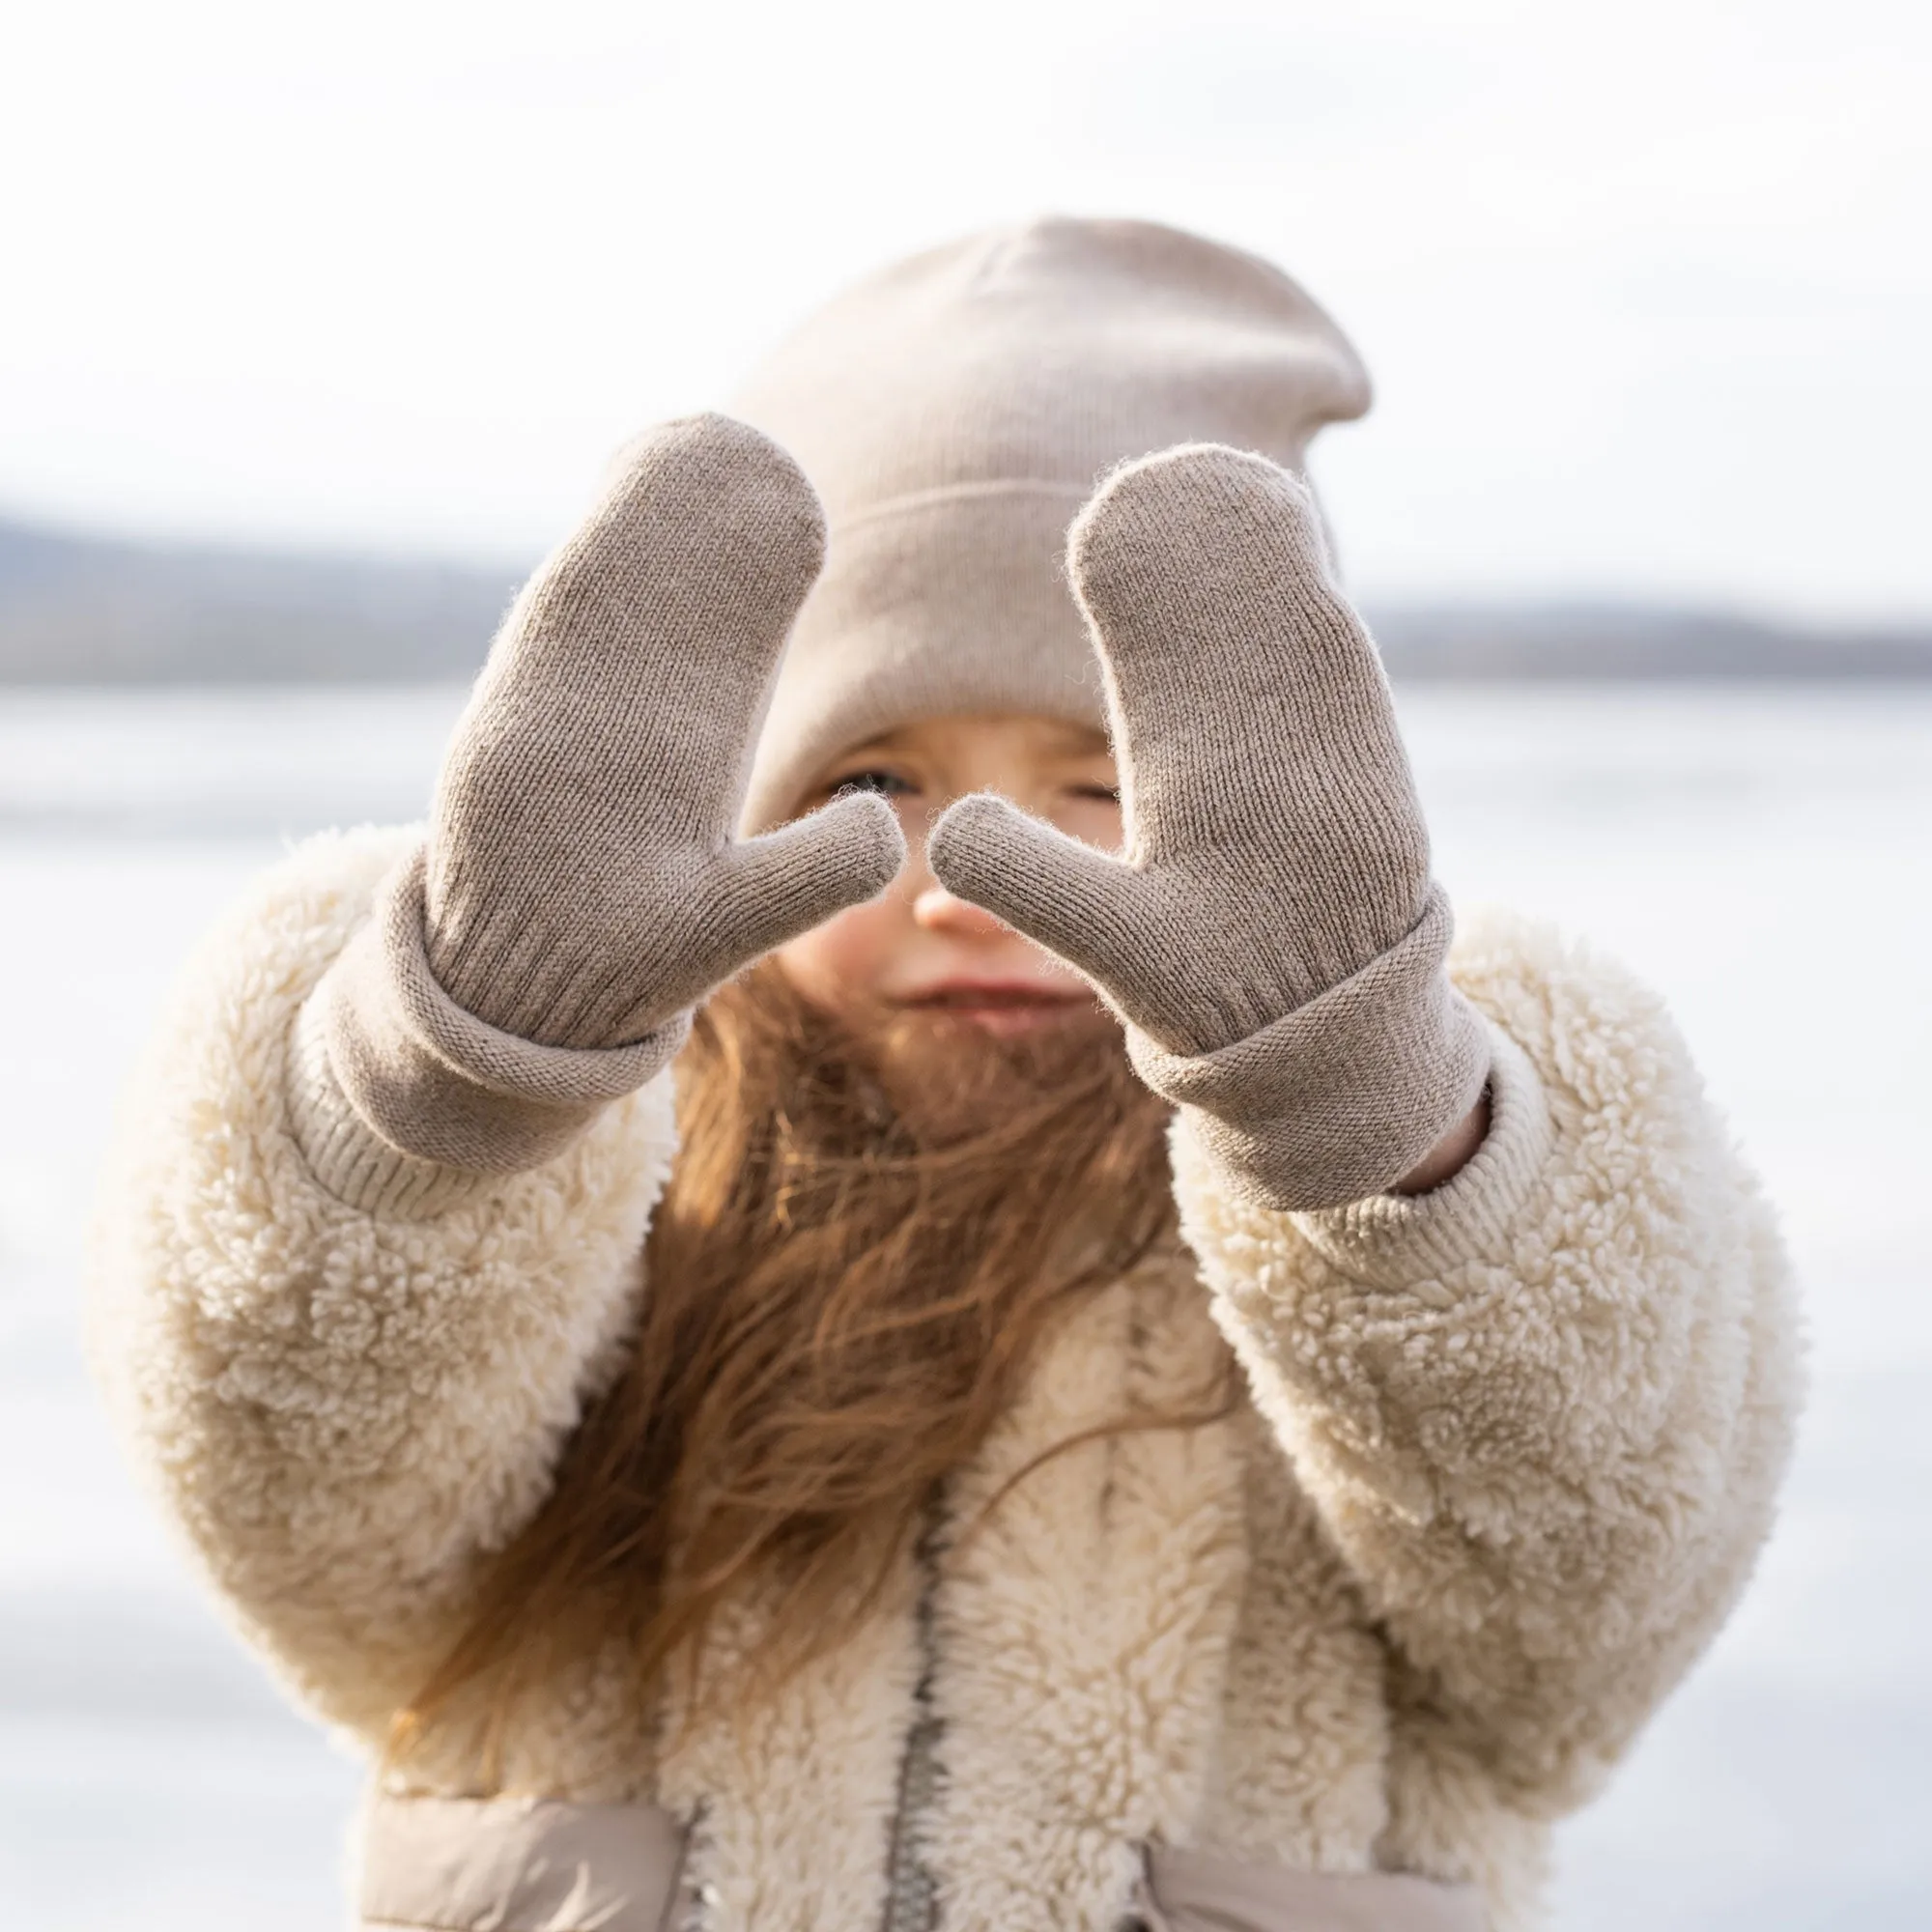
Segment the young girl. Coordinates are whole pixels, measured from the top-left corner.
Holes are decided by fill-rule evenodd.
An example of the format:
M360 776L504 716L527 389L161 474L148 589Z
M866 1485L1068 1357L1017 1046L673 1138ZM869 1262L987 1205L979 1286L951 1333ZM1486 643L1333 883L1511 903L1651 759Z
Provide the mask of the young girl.
M1793 1315L1772 1222L1657 1000L1611 964L1508 915L1452 931L1374 646L1336 587L1301 462L1316 429L1366 408L1366 379L1333 324L1271 267L1190 236L1135 223L1047 221L928 253L848 294L778 353L736 407L646 435L511 611L444 759L426 829L325 837L291 856L209 945L156 1047L103 1229L96 1347L136 1455L239 1629L307 1706L377 1762L357 1877L362 1924L465 1932L1039 1932L1147 1927L1457 1932L1528 1925L1551 1822L1587 1797L1724 1619L1766 1532L1795 1406Z

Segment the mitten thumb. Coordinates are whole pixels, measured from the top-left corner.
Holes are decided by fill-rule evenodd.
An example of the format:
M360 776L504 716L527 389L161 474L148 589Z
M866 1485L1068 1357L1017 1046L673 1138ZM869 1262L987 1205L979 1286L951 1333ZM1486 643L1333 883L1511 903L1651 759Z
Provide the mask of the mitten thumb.
M1146 889L1143 876L1130 867L1053 828L993 793L974 793L958 800L938 818L927 840L927 858L935 875L950 892L985 909L1100 984L1130 1019L1138 1002L1134 961L1142 950L1133 940Z
M706 890L696 925L708 962L699 968L699 990L849 907L878 895L893 881L905 862L906 844L892 808L877 795L860 794L838 799L794 822L728 846Z

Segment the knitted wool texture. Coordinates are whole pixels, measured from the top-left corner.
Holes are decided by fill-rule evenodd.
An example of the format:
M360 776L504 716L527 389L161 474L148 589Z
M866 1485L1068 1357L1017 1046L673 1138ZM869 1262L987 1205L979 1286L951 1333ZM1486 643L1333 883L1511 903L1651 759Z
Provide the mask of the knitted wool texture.
M1306 486L1264 457L1200 444L1125 465L1083 511L1070 536L1069 570L1093 633L1121 778L1128 847L1119 860L1094 851L987 794L958 801L933 830L928 856L939 878L1086 972L1127 1023L1134 1064L1157 1092L1199 1112L1202 1138L1252 1198L1297 1208L1331 1207L1382 1190L1411 1170L1476 1102L1490 1066L1484 1029L1443 971L1452 926L1446 896L1430 880L1428 836L1376 650L1329 575L1319 518Z
M1122 461L1186 441L1214 440L1262 451L1294 470L1322 424L1362 414L1370 403L1367 373L1338 327L1287 274L1248 253L1154 223L1058 218L975 235L894 266L834 299L775 352L731 401L732 412L766 431L798 460L825 501L831 530L825 571L805 603L780 673L746 801L746 824L766 827L785 817L827 758L912 719L972 712L1033 713L1099 726L1104 715L1092 651L1063 571L1067 526L1100 478Z
M342 960L303 1022L303 1144L319 1173L355 1200L437 1192L436 1178L371 1170L362 1121L402 1155L466 1174L511 1172L547 1158L675 1054L692 1006L746 961L885 886L902 848L879 800L847 799L792 827L781 824L826 756L908 718L992 709L1107 723L1126 778L1131 864L1102 869L978 805L934 848L948 881L1083 968L1128 1021L1141 1071L1175 1101L1196 1107L1236 1180L1269 1202L1317 1207L1376 1191L1409 1170L1472 1103L1486 1069L1481 1034L1440 973L1450 929L1373 648L1328 582L1313 498L1288 474L1321 423L1366 408L1366 379L1340 332L1285 275L1247 255L1151 224L1051 221L958 242L893 270L834 303L772 358L740 404L801 453L832 504L833 537L796 463L753 429L719 416L666 426L633 446L594 513L533 578L498 639L440 773L426 850L386 887L374 926ZM1061 573L1065 523L1118 456L1210 433L1268 453L1209 452L1106 489L1076 526L1072 597Z
M795 465L756 431L721 416L670 423L639 440L587 520L534 575L503 627L442 761L425 847L387 882L375 919L325 983L304 1028L313 1094L302 1138L319 1173L351 1195L392 1192L397 1177L342 1165L356 1138L329 1088L403 1154L473 1173L513 1172L554 1155L609 1101L644 1084L683 1043L693 1005L745 963L889 884L905 853L892 810L878 798L851 797L761 838L732 839L756 726L789 625L820 564L824 530L817 499Z

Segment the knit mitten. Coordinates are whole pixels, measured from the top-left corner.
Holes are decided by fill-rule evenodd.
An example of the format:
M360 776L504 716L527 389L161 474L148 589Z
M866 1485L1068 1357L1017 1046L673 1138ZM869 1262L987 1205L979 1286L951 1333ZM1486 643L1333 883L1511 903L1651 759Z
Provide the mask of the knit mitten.
M740 841L733 838L758 724L786 633L821 564L825 528L814 492L788 457L753 429L715 414L668 423L635 444L599 504L526 586L493 648L440 768L425 843L386 884L375 919L327 975L309 1020L330 1079L385 1144L419 1159L482 1173L515 1172L555 1153L606 1102L652 1078L684 1041L692 1007L752 959L889 884L904 852L893 810L875 796L847 797L777 831ZM327 1128L302 1134L314 1164L331 1160Z
M1477 1101L1489 1071L1484 1026L1445 977L1450 906L1430 877L1427 835L1376 649L1330 577L1318 511L1304 484L1264 458L1215 445L1186 445L1117 469L1078 517L1069 535L1069 572L1095 642L1121 777L1127 849L1119 860L1074 841L989 794L960 800L940 818L928 849L937 877L1084 972L1126 1023L1133 1063L1155 1091L1197 1115L1202 1139L1242 1193L1281 1208L1335 1206L1385 1189L1413 1168Z

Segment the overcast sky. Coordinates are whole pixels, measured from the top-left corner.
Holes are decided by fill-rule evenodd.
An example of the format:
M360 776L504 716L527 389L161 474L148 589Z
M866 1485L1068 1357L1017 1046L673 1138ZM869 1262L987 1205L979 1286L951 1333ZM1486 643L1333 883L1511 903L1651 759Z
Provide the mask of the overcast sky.
M1324 439L1318 460L1354 583L1379 596L1498 591L1675 596L1834 617L1932 614L1925 451L1932 442L1932 10L1899 1L1401 0L980 5L458 3L44 0L11 16L0 72L0 509L96 528L502 558L533 556L575 517L608 449L648 418L714 401L786 323L856 271L958 231L1043 211L1152 214L1265 251L1302 279L1355 336L1379 384L1376 413Z

